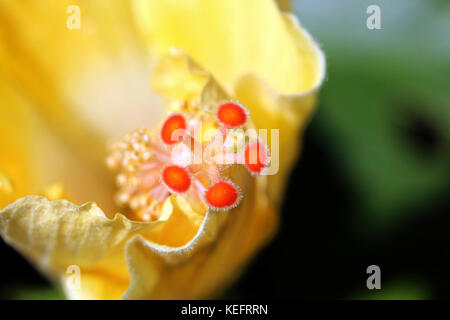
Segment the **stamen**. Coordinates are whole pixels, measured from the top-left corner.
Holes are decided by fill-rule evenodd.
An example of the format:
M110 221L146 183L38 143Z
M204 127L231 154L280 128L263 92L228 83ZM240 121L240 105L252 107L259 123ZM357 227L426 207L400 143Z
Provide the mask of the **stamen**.
M186 129L186 121L184 117L182 115L178 114L174 114L169 117L165 122L162 127L161 132L161 137L164 143L168 144L172 144L180 142L182 140L182 136L180 136L176 138L173 137L174 131L182 129Z
M147 129L139 129L126 135L123 140L118 142L111 147L111 155L107 158L107 163L110 168L119 171L116 179L119 189L115 198L118 205L127 206L132 212L135 219L145 221L158 219L160 212L161 204L170 194L166 187L160 183L160 175L166 162L170 159L170 154L166 147L160 143L160 139L152 139L153 133Z
M248 117L248 113L246 109L241 105L237 103L233 102L226 102L218 107L217 112L217 119L224 125L228 127L235 128L240 127L246 123Z
M115 199L118 204L128 208L135 219L145 221L154 221L161 217L163 205L171 193L176 193L187 200L195 211L206 213L208 208L219 210L227 210L237 206L241 198L239 188L230 181L223 180L222 171L229 163L244 164L251 173L258 174L266 167L269 161L267 146L259 142L253 143L244 148L245 140L235 149L235 143L228 145L228 137L236 128L244 125L248 119L247 110L237 102L226 102L219 106L216 114L209 112L174 114L170 115L163 124L160 130L139 129L128 134L112 147L111 154L107 160L108 167L117 171L117 184L119 189ZM205 161L205 150L211 151L211 161ZM201 126L201 137L194 138L195 131ZM225 163L220 155L221 150L225 156ZM185 130L185 133L178 134L177 130ZM199 155L195 154L197 150L201 151Z
M230 209L236 206L240 199L240 194L236 186L232 183L228 181L223 180L213 184L206 192L205 199L209 207L219 210L225 210Z
M268 147L260 142L254 142L250 144L245 148L245 165L250 172L256 174L260 174L263 169L267 167L269 162Z
M169 190L174 193L181 193L186 192L189 188L191 184L191 179L189 175L185 169L181 167L176 165L166 167L163 171L162 176L162 180Z

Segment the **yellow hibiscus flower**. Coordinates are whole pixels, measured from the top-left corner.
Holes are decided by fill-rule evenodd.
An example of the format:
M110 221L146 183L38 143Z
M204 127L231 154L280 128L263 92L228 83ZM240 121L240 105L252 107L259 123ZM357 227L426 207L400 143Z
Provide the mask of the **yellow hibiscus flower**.
M36 2L1 0L0 5L0 171L0 208L0 233L5 241L14 247L49 278L61 284L68 297L76 299L192 299L213 297L237 277L250 258L273 236L279 219L278 210L286 179L301 147L300 136L315 104L316 94L324 77L324 57L317 45L292 14L279 9L289 9L288 1L256 0L192 0L78 1L46 0ZM229 98L238 101L249 110L253 128L279 129L279 144L270 146L272 152L279 152L278 174L268 176L256 176L239 167L231 166L225 174L242 190L243 198L237 207L226 210L199 209L190 199L176 194L169 195L160 205L159 214L150 219L137 215L132 206L118 206L116 178L105 163L111 144L139 128L158 128L164 112L199 113L198 108L209 109ZM73 13L68 7L79 8L79 28L67 28L67 20ZM81 284L73 287L73 275L66 273L74 267L79 268Z

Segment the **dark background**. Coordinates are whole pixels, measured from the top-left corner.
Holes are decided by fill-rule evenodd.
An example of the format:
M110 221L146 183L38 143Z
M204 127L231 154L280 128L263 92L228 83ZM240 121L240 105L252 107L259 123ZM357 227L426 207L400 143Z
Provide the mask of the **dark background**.
M256 257L236 284L223 294L224 298L274 298L341 299L356 298L379 299L450 299L449 249L450 241L450 76L450 7L448 1L400 0L396 1L332 0L301 0L293 3L302 23L319 42L327 56L327 79L321 92L318 107L305 134L302 156L291 176L282 212L281 227L275 240ZM5 275L0 284L0 298L62 298L61 292L51 287L15 250L0 242L0 273ZM369 30L366 26L366 8L372 4L380 5L382 30ZM381 290L367 290L366 285L366 268L373 263L381 268Z

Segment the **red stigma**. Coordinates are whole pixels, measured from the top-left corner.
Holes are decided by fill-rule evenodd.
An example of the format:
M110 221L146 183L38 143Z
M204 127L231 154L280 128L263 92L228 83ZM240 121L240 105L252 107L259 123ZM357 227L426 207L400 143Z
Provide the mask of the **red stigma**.
M247 120L247 112L244 107L237 103L232 102L228 102L219 106L217 112L217 118L223 125L234 128L244 125Z
M178 114L174 114L169 117L165 122L162 127L161 132L161 137L164 143L169 144L173 144L181 141L183 137L172 137L173 134L176 130L181 129L186 129L186 121L185 119L182 115Z
M163 170L162 179L165 184L169 189L171 191L175 193L181 193L186 192L189 188L191 183L191 179L189 175L185 169L176 165L172 165L167 167Z
M250 172L258 174L267 166L269 161L268 150L267 146L259 142L255 142L248 145L245 149L245 165Z
M206 191L205 198L209 206L215 209L229 209L233 207L238 203L239 199L239 193L237 189L231 182L225 181L219 181L214 184Z

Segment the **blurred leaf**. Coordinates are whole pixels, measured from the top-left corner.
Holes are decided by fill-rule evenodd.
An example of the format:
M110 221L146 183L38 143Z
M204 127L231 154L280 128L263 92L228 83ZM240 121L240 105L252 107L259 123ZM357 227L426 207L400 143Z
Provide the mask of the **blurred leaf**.
M419 211L447 192L450 181L450 90L450 81L448 75L450 71L450 54L442 44L448 35L445 30L447 13L440 12L435 18L431 3L413 1L396 3L376 0L382 6L383 24L382 30L367 30L364 24L366 3L358 3L357 10L340 10L342 16L334 19L341 23L341 28L333 28L333 21L311 30L323 45L328 64L328 79L322 91L319 107L313 123L323 140L349 179L349 184L355 192L354 203L358 209L358 213L368 219L366 225L382 227L391 226L408 212ZM417 17L434 23L417 25ZM299 9L301 19L309 13ZM329 11L330 16L336 16L335 11ZM440 35L440 41L435 41L436 35Z
M57 288L52 286L46 287L16 287L10 290L9 297L8 298L14 300L65 300L66 298L61 290Z
M422 283L406 280L398 280L380 289L368 290L355 295L354 299L361 300L425 300L430 299L430 295L427 288Z

